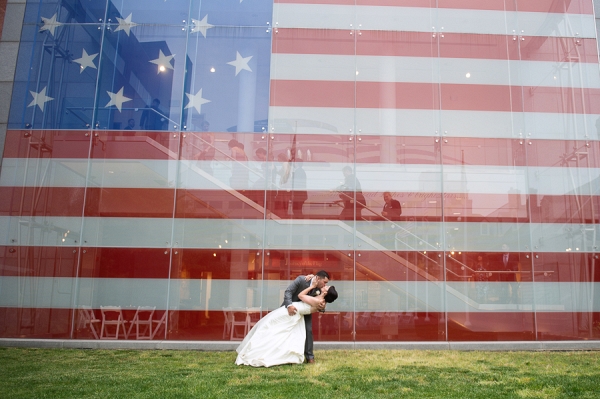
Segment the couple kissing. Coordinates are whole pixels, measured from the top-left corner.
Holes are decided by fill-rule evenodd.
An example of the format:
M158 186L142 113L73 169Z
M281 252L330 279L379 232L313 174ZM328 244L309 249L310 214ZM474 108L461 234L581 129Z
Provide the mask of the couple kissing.
M327 303L331 303L337 299L338 295L334 286L328 286L330 275L322 269L316 275L298 276L286 289L282 306L262 318L250 331L236 350L238 354L236 361L236 365L247 365L257 367L268 367L283 364L300 364L306 361L310 363L314 363L312 324L311 314L318 311L324 311Z

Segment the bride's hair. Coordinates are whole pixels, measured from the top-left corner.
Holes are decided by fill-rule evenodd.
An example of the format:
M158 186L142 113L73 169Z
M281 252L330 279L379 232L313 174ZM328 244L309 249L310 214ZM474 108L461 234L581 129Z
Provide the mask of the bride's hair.
M327 303L331 303L335 301L338 297L338 294L334 286L329 286L327 293L324 297L324 298Z

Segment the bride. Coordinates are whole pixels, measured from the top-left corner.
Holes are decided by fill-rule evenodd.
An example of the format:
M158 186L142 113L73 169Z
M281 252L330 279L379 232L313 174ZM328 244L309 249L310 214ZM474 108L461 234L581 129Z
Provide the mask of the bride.
M338 296L334 286L324 286L319 295L313 297L307 294L316 287L317 282L314 278L311 285L298 295L301 301L292 303L298 311L291 317L285 307L280 307L262 318L250 331L236 350L238 354L236 361L236 365L247 365L257 367L268 367L276 365L294 363L300 364L304 362L304 347L306 336L304 321L304 315L317 312L320 305L333 302Z

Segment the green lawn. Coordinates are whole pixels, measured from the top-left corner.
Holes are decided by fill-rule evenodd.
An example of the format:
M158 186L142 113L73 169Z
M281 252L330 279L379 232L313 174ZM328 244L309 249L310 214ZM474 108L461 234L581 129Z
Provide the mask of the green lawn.
M310 365L288 365L264 369L234 365L235 352L113 350L93 350L0 348L0 398L275 398L367 398L371 397L444 398L600 398L600 352L467 352L445 351L341 351L316 351L317 363Z

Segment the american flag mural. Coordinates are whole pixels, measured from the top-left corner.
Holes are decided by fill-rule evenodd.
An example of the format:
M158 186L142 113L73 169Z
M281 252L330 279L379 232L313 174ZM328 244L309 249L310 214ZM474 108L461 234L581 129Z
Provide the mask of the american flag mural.
M600 78L594 10L592 0L146 0L61 1L43 0L26 3L0 176L0 338L240 340L258 319L281 304L284 289L296 276L326 270L341 297L313 321L315 341L528 341L600 339Z

